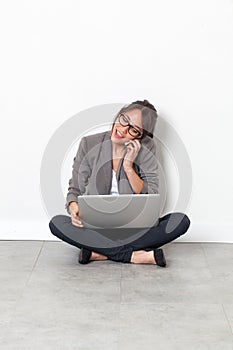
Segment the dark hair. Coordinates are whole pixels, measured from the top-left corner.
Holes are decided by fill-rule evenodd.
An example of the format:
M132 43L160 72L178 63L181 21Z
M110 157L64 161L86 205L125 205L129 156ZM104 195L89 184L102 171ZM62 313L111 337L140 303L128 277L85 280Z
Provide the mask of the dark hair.
M157 113L157 112L155 108L148 100L141 101L137 100L139 101L132 102L131 104L138 104L149 108L153 110Z

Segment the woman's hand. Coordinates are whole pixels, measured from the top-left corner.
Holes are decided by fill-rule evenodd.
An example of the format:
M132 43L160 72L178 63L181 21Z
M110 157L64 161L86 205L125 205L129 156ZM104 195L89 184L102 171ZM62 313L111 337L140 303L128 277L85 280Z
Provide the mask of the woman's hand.
M133 163L138 154L141 147L140 141L137 139L129 141L131 142L127 146L127 151L124 158L123 165L125 171L129 170L133 168Z
M79 211L78 207L78 203L76 202L70 202L69 207L69 211L71 215L71 220L73 225L78 227L82 227L84 226L81 221L78 215Z

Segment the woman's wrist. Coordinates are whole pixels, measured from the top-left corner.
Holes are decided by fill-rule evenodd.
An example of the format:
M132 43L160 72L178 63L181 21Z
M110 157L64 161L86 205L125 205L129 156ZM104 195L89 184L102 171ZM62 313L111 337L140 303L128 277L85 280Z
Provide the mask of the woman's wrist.
M73 204L73 203L78 204L76 201L71 201L70 203L69 201L69 206Z
M77 209L78 205L79 204L75 201L71 201L68 206L68 210L71 215L71 211L74 207L74 209Z
M132 173L134 170L132 165L123 165L124 171L127 173Z

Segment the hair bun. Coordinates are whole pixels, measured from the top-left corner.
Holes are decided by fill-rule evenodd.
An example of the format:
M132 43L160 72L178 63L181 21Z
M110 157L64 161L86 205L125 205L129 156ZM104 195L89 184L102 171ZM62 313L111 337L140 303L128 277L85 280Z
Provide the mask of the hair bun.
M139 104L143 106L147 107L155 111L156 112L157 112L155 108L148 100L140 101L139 100L132 103L133 104Z

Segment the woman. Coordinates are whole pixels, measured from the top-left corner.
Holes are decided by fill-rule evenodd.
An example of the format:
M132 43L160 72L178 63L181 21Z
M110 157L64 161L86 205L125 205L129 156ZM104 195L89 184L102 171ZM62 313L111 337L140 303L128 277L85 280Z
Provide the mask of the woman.
M85 264L93 260L104 260L109 259L114 261L126 263L155 264L162 267L167 266L163 250L157 248L174 240L187 231L190 225L190 219L183 213L172 213L159 218L159 222L156 226L149 228L147 232L143 231L142 235L129 243L114 247L98 247L91 242L95 241L92 237L99 235L99 231L85 228L79 217L78 196L84 194L133 194L158 193L158 165L155 153L155 144L153 140L153 133L157 117L156 108L145 99L144 101L136 101L122 108L116 116L111 130L82 138L77 154L74 160L72 177L69 184L66 202L66 208L71 217L64 215L58 215L52 218L49 224L50 230L54 235L68 243L80 248L79 263ZM174 228L171 232L167 232L166 227L168 222L173 223ZM90 237L87 245L88 236Z

